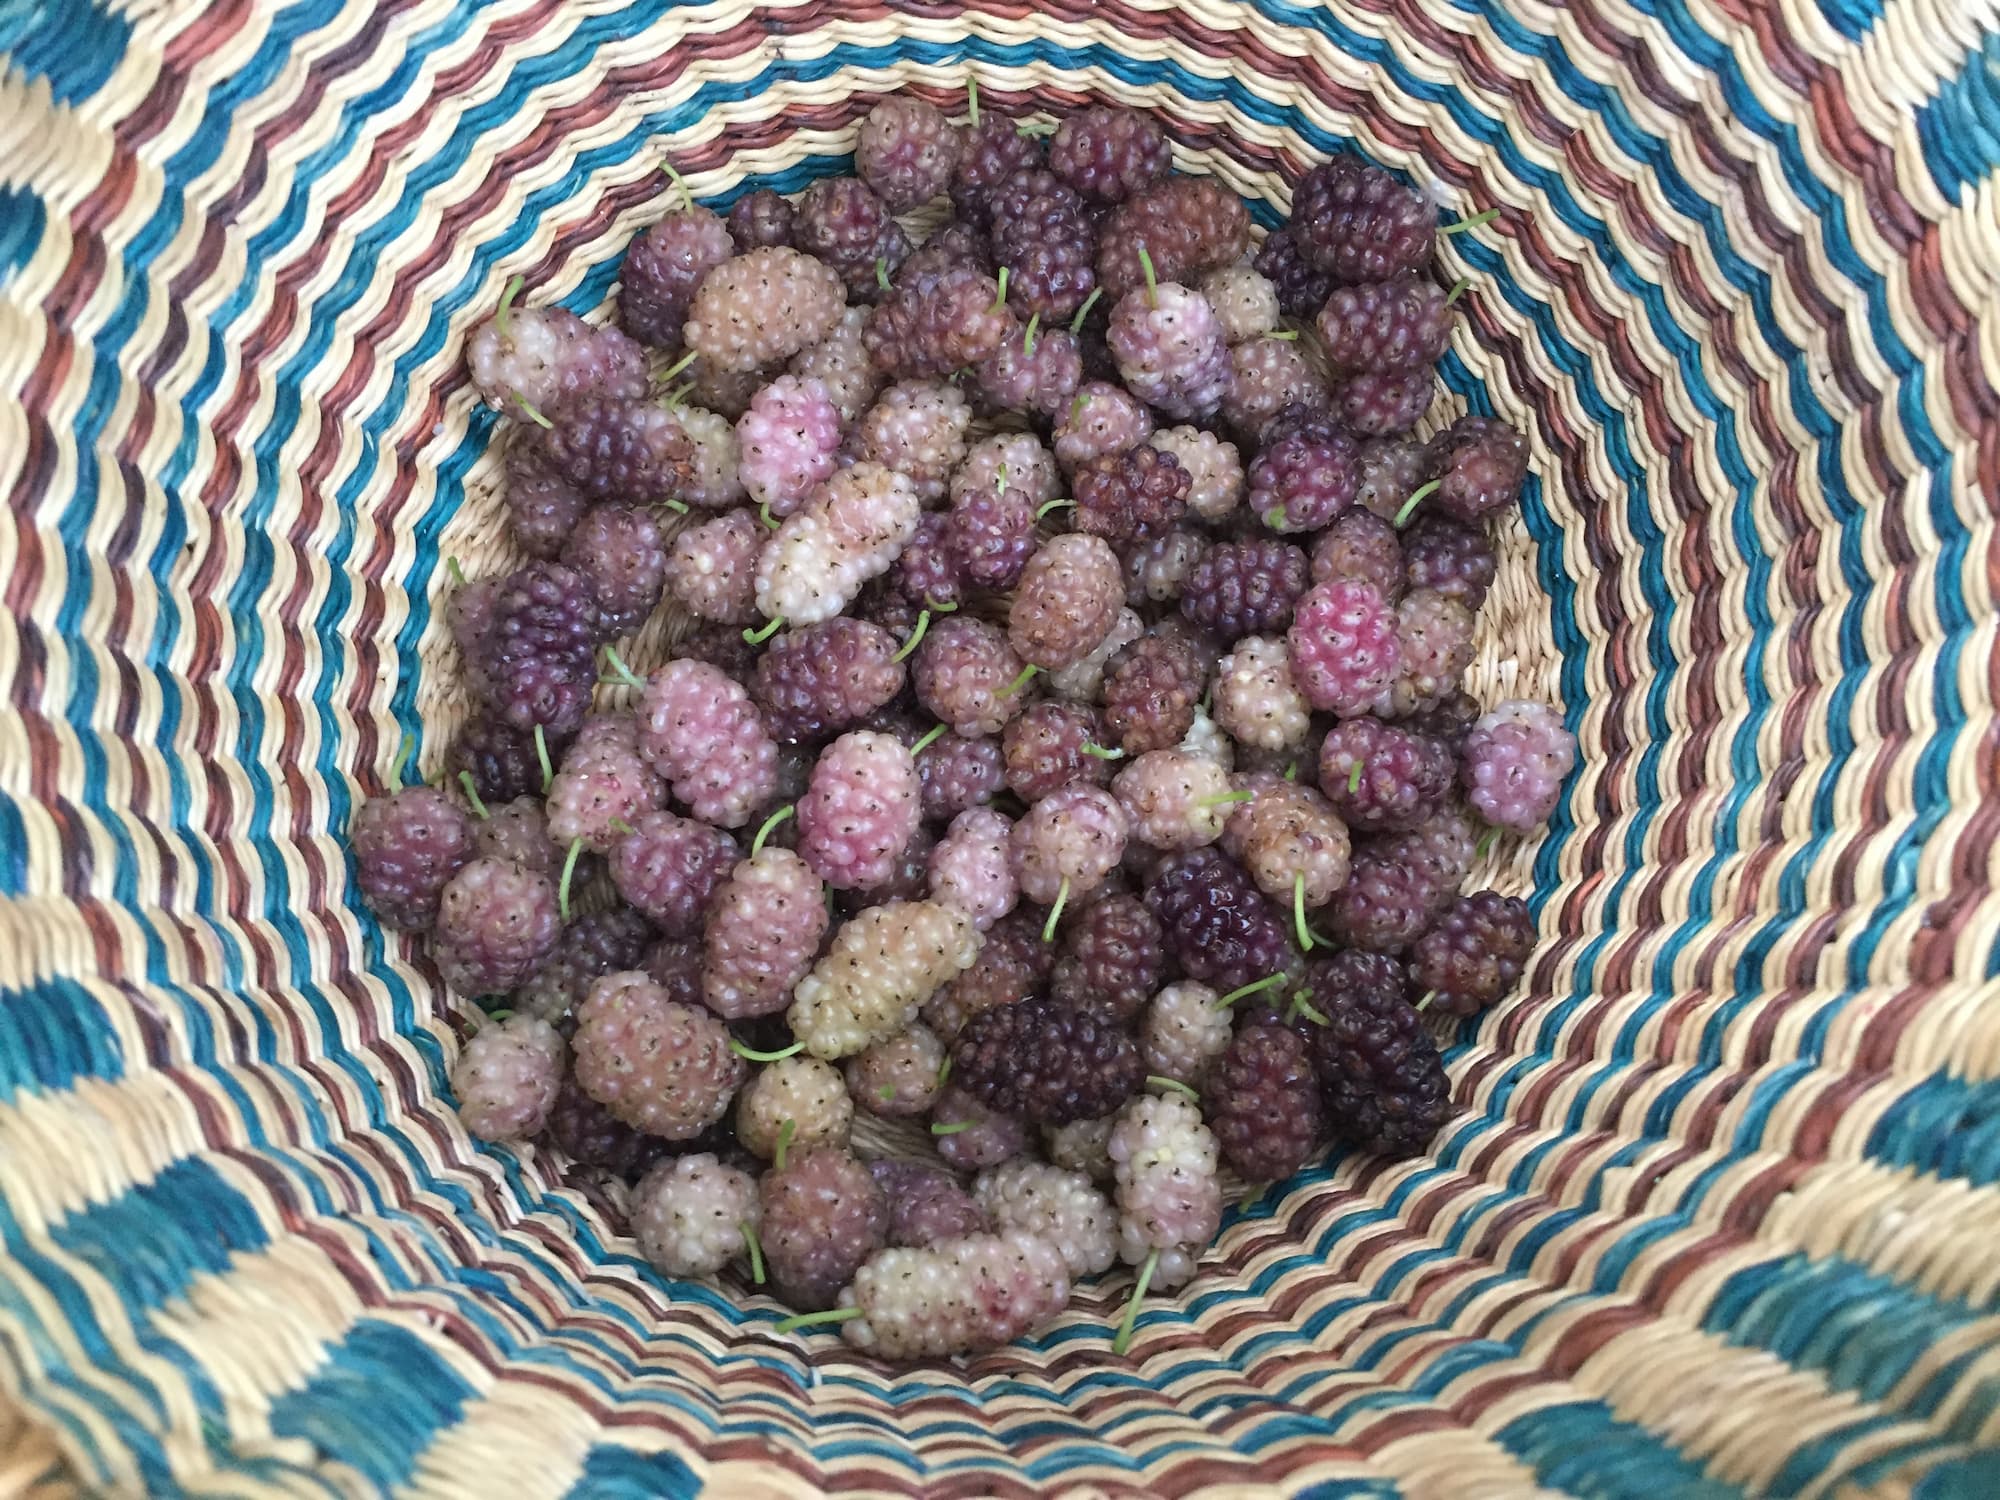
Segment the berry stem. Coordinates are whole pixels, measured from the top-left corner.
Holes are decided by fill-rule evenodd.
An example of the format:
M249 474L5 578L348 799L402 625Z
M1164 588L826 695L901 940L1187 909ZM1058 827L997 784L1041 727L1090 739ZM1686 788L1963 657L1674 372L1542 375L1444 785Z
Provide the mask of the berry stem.
M533 735L542 777L543 791L547 792L552 783L554 772L543 726L539 723L535 725Z
M967 92L968 123L972 128L977 129L980 122L978 88L976 77L968 75Z
M1298 768L1298 763L1294 761L1287 765L1284 775L1284 780L1295 783L1297 778Z
M771 814L758 830L753 839L749 852L750 857L754 858L761 850L773 830L780 824L794 815L796 808L795 804L787 804Z
M695 205L691 190L683 177L670 162L663 162L662 167L682 196L684 209L692 210Z
M412 734L405 731L401 737L397 751L390 768L388 782L393 787L399 787L403 784L405 773L415 748L416 741Z
M877 257L874 263L874 268L878 287L886 291L892 287L887 273L886 259L882 257Z
M891 662L900 662L907 658L921 642L927 631L932 611L926 607L920 613L917 623L898 651L891 658Z
M855 1306L830 1309L816 1312L795 1314L778 1322L774 1327L775 1333L789 1333L804 1328L842 1323L863 1315L863 1309Z
M455 555L448 555L445 560L448 576L455 587L463 589L467 580L459 561Z
M1008 467L1003 459L997 466L995 487L996 493L1003 492L1007 488Z
M1073 427L1077 422L1087 403L1089 397L1084 393L1079 391L1073 399L1068 415L1067 424Z
M997 275L998 294L994 302L988 311L996 313L1002 310L1005 306L1010 274L1010 268L1004 265L999 268Z
M1122 759L1126 752L1121 748L1107 748L1093 743L1087 742L1082 748L1084 753L1098 759L1109 761Z
M781 1124L776 1137L771 1161L774 1169L782 1170L786 1163L787 1151L797 1131L797 1123L795 1119L787 1118Z
M1404 527L1421 501L1440 487L1441 480L1433 479L1413 492L1396 514L1393 524L1398 528Z
M1020 691L1039 670L1037 666L1030 664L1024 668L1018 676L998 693L998 697L1009 697Z
M1301 949L1309 953L1316 945L1306 919L1305 888L1305 875L1302 871L1295 874L1293 904L1296 929Z
M1201 1095L1194 1087L1178 1079L1159 1075L1148 1075L1144 1081L1149 1084L1180 1093L1198 1103Z
M892 1084L884 1084L875 1091L879 1101L885 1104L893 1102L896 1096L896 1087Z
M1501 208L1496 206L1478 214L1442 227L1440 233L1448 235L1460 233L1481 227L1494 221L1501 214Z
M645 685L645 680L636 674L623 659L615 647L608 644L602 648L613 675L611 679L629 687L642 689Z
M1039 327L1040 315L1038 311L1032 315L1024 335L1024 354L1030 356L1034 353L1035 337Z
M952 1056L948 1052L940 1065L937 1077L937 1088L942 1089L948 1080L951 1072L953 1060Z
M796 1055L803 1050L803 1043L796 1041L788 1047L774 1051L760 1051L753 1049L736 1037L731 1037L728 1045L731 1051L748 1061L760 1063L773 1063Z
M458 777L467 798L477 817L482 821L490 818L490 813L479 794L475 781L470 770L462 770Z
M1273 330L1264 336L1268 339L1282 341L1296 341L1299 337L1299 331L1295 329Z
M1447 307L1452 306L1469 287L1471 283L1471 278L1462 278L1453 286L1446 299L1445 303Z
M1139 1307L1156 1269L1161 1251L1153 1250L1141 1266L1130 1298L1112 1344L1113 1353L1122 1355L1128 1350L1134 1331Z
M494 322L503 338L511 341L511 307L524 285L524 277L517 273L508 281L494 313Z
M755 645L761 644L777 632L783 625L782 617L770 619L763 627L755 631L746 628L742 633L742 637L746 643Z
M1477 857L1483 858L1489 853L1497 840L1499 829L1490 825L1476 846L1475 853Z
M1433 990L1426 993L1414 1007L1420 1014L1437 998L1437 991Z
M513 398L530 420L545 430L552 429L555 424L517 391Z
M1082 327L1090 312L1102 295L1102 287L1096 287L1089 294L1073 318L1070 327L1071 334L1080 334Z
M676 513L685 515L689 513L689 506L681 500L671 498L660 502L661 506Z
M911 746L910 753L913 759L947 732L949 726L940 723L936 725Z
M572 840L565 858L558 889L560 917L566 922L570 919L570 892L574 871L584 841L580 836Z
M740 1220L738 1226L747 1252L750 1258L753 1283L760 1286L765 1284L766 1278L761 1246L757 1233L747 1220Z
M669 392L664 399L664 404L669 411L677 412L681 404L695 388L695 382L689 381Z
M1141 246L1137 251L1145 278L1147 288L1149 305L1155 308L1159 305L1157 291L1157 279L1151 256L1145 247Z
M1365 765L1362 760L1357 759L1351 767L1347 782L1347 790L1349 794L1356 794L1359 790Z
M669 384L689 367L699 357L697 351L690 351L661 373L659 380L662 385Z
M1039 521L1046 518L1052 511L1063 508L1074 508L1076 503L1073 499L1065 498L1058 498L1047 502L1037 509L1035 518Z
M777 530L781 525L780 521L773 516L769 508L769 500L759 502L758 513L759 519L768 529Z
M1302 1014L1316 1025L1324 1026L1328 1025L1328 1018L1308 1001L1306 991L1302 990L1295 994L1286 1014L1287 1022Z
M1255 982L1242 986L1217 1000L1215 1004L1217 1008L1227 1008L1239 1000L1282 984L1286 977L1281 973L1277 973Z
M1194 804L1196 808L1205 808L1230 804L1246 803L1254 800L1256 794L1254 790L1241 789L1200 799Z
M953 1122L934 1122L929 1127L932 1134L938 1136L947 1136L956 1134L972 1128L980 1122L974 1120L965 1120Z
M614 817L609 820L607 825L615 832L623 836L631 836L635 831L630 824L623 819Z
M1061 883L1056 901L1052 907L1041 933L1042 939L1045 943L1052 943L1055 931L1069 894L1070 882L1066 877Z

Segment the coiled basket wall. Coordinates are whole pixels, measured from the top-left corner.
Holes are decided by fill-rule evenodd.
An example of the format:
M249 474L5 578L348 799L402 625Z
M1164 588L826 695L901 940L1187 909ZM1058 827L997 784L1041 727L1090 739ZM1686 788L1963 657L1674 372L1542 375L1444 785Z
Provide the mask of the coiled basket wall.
M789 1496L1968 1496L2000 1495L2000 748L1995 596L2000 590L2000 12L1991 0L1404 0L784 5L435 0L58 0L0 8L0 588L0 1490L134 1495ZM460 370L461 338L519 272L533 300L599 309L627 239L667 205L669 158L707 202L840 169L871 96L909 86L957 113L972 75L990 107L1043 115L1101 96L1160 110L1185 168L1219 174L1272 223L1303 165L1348 147L1432 188L1445 212L1502 211L1442 253L1471 282L1441 408L1490 410L1530 432L1537 456L1471 686L1561 702L1583 750L1550 836L1489 858L1479 879L1532 899L1544 941L1521 994L1456 1037L1449 1059L1459 1113L1428 1160L1389 1166L1338 1158L1232 1217L1193 1287L1147 1305L1130 1358L1109 1352L1126 1274L1089 1287L1042 1337L964 1365L890 1371L827 1337L772 1336L776 1304L658 1278L541 1156L472 1146L442 1089L465 1012L354 897L339 830L412 731L430 768L464 706L441 617L448 553L483 571L507 564L488 426Z

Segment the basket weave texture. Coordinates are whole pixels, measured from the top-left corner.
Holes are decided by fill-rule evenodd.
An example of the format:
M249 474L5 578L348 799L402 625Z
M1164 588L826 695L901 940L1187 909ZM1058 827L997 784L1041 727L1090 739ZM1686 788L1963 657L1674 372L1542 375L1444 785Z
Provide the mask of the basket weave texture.
M2000 543L2000 13L1993 0L1519 0L741 6L439 0L72 1L0 14L0 686L0 1490L129 1494L1192 1496L2000 1495L2000 728ZM462 335L519 272L536 300L598 310L627 239L665 208L669 157L707 202L840 169L871 96L910 86L957 113L971 73L991 108L1042 114L1107 96L1161 111L1185 168L1220 175L1272 223L1300 169L1347 142L1465 212L1504 211L1440 253L1471 285L1439 416L1474 408L1521 424L1537 453L1470 685L1564 704L1582 763L1547 839L1490 857L1474 879L1532 899L1544 941L1520 995L1457 1035L1448 1056L1459 1112L1430 1159L1391 1166L1338 1158L1232 1217L1193 1287L1148 1304L1129 1360L1108 1352L1126 1275L1087 1287L1049 1332L960 1369L884 1370L829 1337L773 1338L774 1303L656 1277L541 1155L472 1147L442 1088L466 1015L411 944L382 932L354 898L339 830L412 731L431 770L465 705L441 616L448 553L477 573L509 565L488 428L460 369Z

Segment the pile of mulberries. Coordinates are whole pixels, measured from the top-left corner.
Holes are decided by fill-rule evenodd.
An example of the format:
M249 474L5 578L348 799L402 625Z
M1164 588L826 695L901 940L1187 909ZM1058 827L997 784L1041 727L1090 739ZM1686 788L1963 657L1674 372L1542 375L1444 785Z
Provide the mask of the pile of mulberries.
M609 326L508 291L465 349L473 387L499 420L509 569L439 587L470 709L420 785L399 765L349 819L356 893L384 927L410 934L464 1005L449 1081L470 1136L539 1144L627 1226L658 1274L765 1290L861 1350L894 1359L960 1355L1006 1343L1059 1313L1074 1281L1125 1264L1142 1295L1185 1285L1219 1225L1227 1183L1284 1180L1329 1147L1401 1157L1429 1150L1453 1109L1442 1028L1506 1003L1533 972L1536 914L1482 864L1494 839L1531 836L1561 812L1578 745L1561 710L1467 688L1533 454L1505 420L1450 410L1436 374L1460 315L1430 199L1354 155L1315 165L1295 184L1290 219L1262 238L1222 178L1181 173L1163 120L1126 107L1084 106L1044 134L931 87L868 101L850 174L705 207L680 182L625 252Z

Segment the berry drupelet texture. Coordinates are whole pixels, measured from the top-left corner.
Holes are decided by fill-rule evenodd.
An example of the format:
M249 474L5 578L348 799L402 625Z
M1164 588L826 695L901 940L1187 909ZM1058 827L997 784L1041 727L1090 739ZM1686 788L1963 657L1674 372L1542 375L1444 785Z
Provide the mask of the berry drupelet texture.
M981 1172L973 1184L972 1197L998 1230L1028 1233L1058 1249L1073 1278L1107 1271L1117 1258L1116 1211L1085 1173L1022 1158Z
M716 890L738 863L740 851L736 841L724 832L665 810L638 817L627 834L619 839L610 858L610 873L621 896L637 911L654 923L662 936L682 941L699 935Z
M1020 132L1015 121L999 114L984 113L977 123L965 127L961 134L962 148L947 191L962 221L982 229L991 224L991 201L999 186L1019 173L1042 167L1043 149L1040 139Z
M1329 1131L1338 1140L1379 1155L1399 1157L1421 1154L1451 1114L1449 1082L1435 1045L1408 1001L1385 986L1353 985L1330 995L1316 988L1316 1002L1328 1024L1315 1028L1313 1052Z
M1271 537L1219 542L1209 549L1187 577L1179 605L1185 618L1225 645L1247 635L1275 635L1290 626L1298 600L1306 593L1310 580L1307 556L1298 546Z
M1286 919L1258 889L1246 871L1217 848L1207 847L1169 856L1145 889L1144 903L1160 924L1169 948L1185 973L1226 993L1278 974L1296 972L1300 962Z
M713 1276L746 1252L746 1236L756 1234L762 1221L760 1198L756 1183L746 1172L723 1163L712 1153L698 1152L657 1163L640 1182L634 1194L630 1215L632 1232L645 1259L664 1274L675 1277Z
M1518 981L1538 935L1533 918L1524 902L1490 890L1454 899L1413 946L1409 959L1412 985L1434 995L1433 1008L1448 1015L1473 1015L1504 997Z
M854 450L859 460L883 465L903 476L925 502L933 502L946 496L949 479L967 452L967 431L972 418L971 407L956 386L933 380L905 380L888 387L859 421L853 436Z
M1332 398L1333 412L1348 430L1362 437L1383 437L1408 433L1423 418L1434 400L1438 389L1435 372L1427 365L1413 370L1393 372L1363 372L1341 381Z
M977 266L961 263L932 276L911 276L912 258L890 293L873 309L864 331L864 341L876 366L898 379L938 379L985 360L1022 335L1014 316L1002 298L996 279Z
M1393 683L1403 661L1395 611L1377 590L1365 582L1349 579L1319 584L1300 598L1287 638L1294 680L1314 708L1353 718L1372 709L1378 696Z
M777 750L745 688L708 664L684 659L668 663L649 678L639 705L639 749L654 770L672 784L673 793L700 821L726 828L741 827L770 797L776 786Z
M1318 784L1349 826L1361 832L1394 831L1412 827L1439 808L1453 788L1457 763L1444 741L1366 715L1344 721L1330 729L1320 748Z
M946 1043L954 1040L968 1018L996 1005L1009 1004L1045 986L1055 959L1055 949L1040 936L1045 915L1035 909L1018 909L992 926L973 965L948 980L923 1007L924 1022Z
M1161 988L1146 1007L1139 1031L1141 1054L1148 1076L1167 1078L1198 1087L1210 1064L1228 1047L1233 1030L1230 1010L1216 1004L1220 997L1212 987L1195 981L1183 981Z
M1409 589L1429 589L1475 612L1482 604L1497 575L1497 559L1491 543L1481 531L1438 515L1419 518L1401 537L1401 557Z
M1461 779L1473 809L1490 824L1518 833L1530 834L1547 822L1561 799L1562 784L1576 763L1576 740L1553 707L1526 700L1508 700L1475 722L1461 746Z
M443 888L437 911L434 955L448 983L463 994L475 996L508 991L534 973L553 951L562 929L556 886L547 877L502 860L476 859L462 866Z
M794 990L788 1017L792 1031L811 1054L831 1060L846 1057L907 1027L939 986L972 963L981 946L981 935L968 916L952 907L929 901L894 901L867 909L841 925L826 953Z
M1230 361L1224 327L1206 296L1176 282L1168 281L1128 292L1115 304L1106 338L1127 388L1156 409L1179 419L1203 418L1217 410L1230 383Z
M1242 1178L1255 1182L1284 1179L1302 1167L1317 1145L1323 1126L1321 1101L1307 1041L1287 1026L1251 1025L1240 1029L1209 1073L1203 1091L1208 1123L1219 1145L1223 1161Z
M950 183L961 153L960 132L933 106L913 97L898 95L884 98L871 109L860 125L855 151L856 171L894 213L916 208L942 194Z
M1352 156L1341 156L1309 169L1294 190L1291 225L1302 259L1341 285L1385 282L1424 267L1433 252L1436 228L1434 211L1422 195L1399 183L1387 173Z
M1032 804L1077 780L1105 786L1111 779L1113 764L1102 756L1089 753L1090 747L1101 744L1102 726L1100 715L1087 706L1053 700L1038 702L1006 726L1001 738L1004 777L1008 788L1025 803Z
M1287 227L1275 230L1266 237L1253 262L1255 270L1270 282L1276 294L1281 311L1287 316L1302 320L1314 317L1330 295L1334 284L1332 278L1308 263L1302 254L1299 230Z
M1329 366L1339 376L1400 373L1434 365L1448 346L1453 319L1443 288L1412 274L1381 282L1336 287L1317 315L1316 323Z
M940 1077L947 1053L943 1043L929 1027L916 1022L888 1038L875 1042L844 1062L843 1069L850 1097L863 1109L888 1118L907 1118L929 1111L943 1086Z
M784 1166L769 1169L760 1181L761 1217L760 1237L768 1272L778 1295L790 1306L804 1311L829 1308L866 1259L885 1244L889 1221L888 1200L867 1167L843 1150L821 1148L791 1155Z
M879 196L865 183L854 177L828 177L814 181L796 201L794 243L838 279L850 300L871 303L878 293L878 263L892 273L911 252L910 241Z
M956 1240L968 1235L989 1233L993 1226L986 1212L946 1167L916 1160L888 1159L869 1162L869 1169L887 1196L891 1213L887 1240L891 1246L926 1247Z
M435 922L440 898L447 884L474 855L474 831L471 817L446 793L424 786L413 786L365 802L351 820L347 837L355 855L358 885L364 899L387 926L407 930L425 930Z
M737 865L715 891L706 914L701 974L703 1002L718 1015L733 1020L774 1014L789 1005L793 988L809 971L829 923L822 883L798 854L769 845Z
M669 999L665 991L640 972L610 974L594 982L579 1011L573 1045L577 1080L587 1093L629 1126L671 1141L691 1140L723 1117L733 1096L747 1078L747 1066L729 1047L729 1033L710 1013Z
M1129 762L1116 776L1112 789L1130 821L1132 837L1154 848L1167 851L1186 850L1216 841L1232 805L1229 772L1216 761L1177 748L1145 752Z
M1115 1200L1119 1213L1120 1256L1127 1264L1140 1264L1157 1252L1185 1250L1197 1253L1211 1242L1220 1225L1222 1198L1218 1177L1219 1147L1196 1105L1177 1094L1140 1094L1123 1107L1110 1134L1106 1148L1116 1173Z
M726 221L729 233L738 248L744 250L792 246L796 231L796 213L790 201L771 189L756 189L738 200L731 208Z
M1525 436L1502 422L1474 416L1460 417L1431 443L1427 455L1428 474L1440 484L1432 503L1438 510L1466 524L1475 525L1517 503L1527 471L1529 451Z
M672 351L681 348L684 324L697 287L710 270L736 254L737 246L724 220L707 208L691 205L671 211L633 241L625 256L620 275L619 317L627 332L644 343Z
M953 1076L960 1086L992 1108L1052 1127L1112 1112L1139 1087L1143 1075L1135 1042L1107 1014L1092 1007L1075 1008L1052 999L1032 998L986 1011L968 1021L953 1045Z
M1107 737L1130 756L1177 746L1193 725L1197 707L1204 693L1213 650L1186 633L1161 630L1142 636L1119 650L1107 665L1102 692Z
M720 372L748 372L770 367L827 338L839 321L846 299L839 271L810 255L785 247L757 248L723 262L704 277L696 291L684 329L686 344ZM867 263L872 281L872 255Z
M1129 895L1112 895L1088 905L1065 926L1061 954L1049 979L1050 994L1057 1002L1075 1009L1101 1007L1122 1025L1132 1021L1156 991L1169 970L1165 935L1158 921L1139 898Z
M1317 432L1290 432L1266 442L1247 472L1248 504L1267 528L1281 532L1312 532L1326 526L1355 503L1358 485L1358 448L1353 439L1337 431L1325 430Z
M858 723L895 698L905 684L906 668L896 657L900 644L888 631L864 621L844 616L779 634L759 658L750 691L764 710L767 725L778 740L794 743L820 740Z
M1244 494L1244 477L1240 454L1234 444L1200 427L1179 426L1154 432L1146 441L1173 455L1192 480L1186 498L1190 511L1203 522L1216 523L1226 520L1240 505Z
M581 915L566 927L548 958L532 976L513 991L509 1003L516 1012L538 1016L554 1025L561 1022L583 1001L592 983L604 974L640 969L658 934L647 918L625 906L608 910Z
M1070 1279L1060 1250L1037 1236L1015 1231L995 1235L976 1234L918 1247L893 1247L870 1259L857 1273L845 1299L861 1313L843 1324L842 1337L855 1348L887 1359L908 1360L962 1356L1002 1347L1056 1315L1070 1298Z
M1077 464L1072 475L1076 524L1081 531L1106 538L1116 545L1126 545L1137 539L1165 533L1184 515L1193 480L1172 454L1144 441L1121 452L1102 455Z
M1018 582L1009 614L1007 639L1013 653L1025 663L1053 672L1070 666L1086 657L1106 637L1124 604L1123 571L1115 551L1102 537L1072 533L1052 538L1028 559Z
M1167 177L1173 165L1169 143L1159 124L1146 113L1128 108L1101 105L1088 107L1064 119L1049 146L1049 169L1084 197L1103 203L1117 203Z
M1303 745L1310 725L1310 706L1293 679L1288 651L1282 638L1252 635L1242 637L1219 663L1211 695L1215 722L1241 746L1273 751L1295 751Z
M1023 1119L989 1107L954 1081L941 1092L931 1112L932 1131L938 1153L952 1168L969 1173L1021 1157L1028 1149L1030 1129Z
M461 1120L470 1134L489 1141L524 1140L541 1132L557 1096L568 1051L561 1037L545 1020L519 1015L481 1027L466 1043L452 1070L451 1083L458 1100Z
M1351 578L1372 585L1387 601L1399 600L1405 588L1405 554L1394 527L1366 509L1355 508L1338 517L1315 541L1311 556L1312 583L1320 583Z
M1026 707L1027 692L1015 686L1027 664L1014 652L1006 632L982 619L955 616L932 623L916 655L912 679L918 700L925 710L963 735L974 737L996 734Z
M992 808L978 807L959 813L927 858L927 889L932 899L965 912L983 932L1013 909L1019 897L1010 859L1012 820Z
M750 499L781 519L795 511L811 491L833 473L844 429L840 414L824 384L814 378L785 375L759 390L736 425L740 477Z
M863 461L837 473L813 491L799 511L786 519L758 556L755 573L757 607L767 619L781 619L793 626L811 624L840 615L865 583L887 571L916 532L922 507L912 479L877 462Z
M855 1110L841 1072L821 1059L795 1055L778 1059L760 1067L737 1097L735 1115L737 1139L744 1148L766 1161L776 1158L781 1140L789 1151L802 1151L824 1145L846 1149Z
M918 752L915 758L921 786L923 817L933 823L948 822L967 809L987 805L1006 784L1002 743L990 737L970 737L949 731Z
M1067 410L1057 419L1052 436L1054 455L1065 470L1072 473L1090 459L1124 452L1152 437L1155 424L1147 407L1121 388L1101 380L1090 380L1081 385Z
M909 749L890 735L859 729L842 735L822 752L813 770L808 790L798 803L799 853L820 878L837 889L864 889L882 885L893 873L896 861L916 831L920 818L920 785Z
M1036 802L1016 824L1012 834L1012 854L1019 891L1028 899L1044 906L1091 892L1120 861L1128 832L1125 816L1115 799L1103 788L1073 783Z
M741 626L757 619L754 585L754 564L768 534L752 511L739 508L686 527L677 534L667 554L663 574L665 590L678 604L699 619Z

